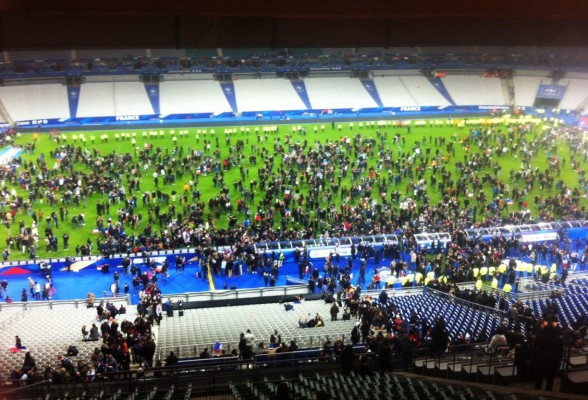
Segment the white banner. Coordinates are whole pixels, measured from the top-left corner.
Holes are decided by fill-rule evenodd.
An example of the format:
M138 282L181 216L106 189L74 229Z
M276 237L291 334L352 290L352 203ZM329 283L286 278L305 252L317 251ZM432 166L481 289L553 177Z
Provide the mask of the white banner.
M522 241L525 242L535 242L552 241L557 239L557 232L539 232L537 233L526 233L522 234Z
M326 247L315 249L309 250L309 258L314 259L319 259L328 257L331 252L335 257L335 246L331 247ZM340 247L340 256L351 256L351 247Z

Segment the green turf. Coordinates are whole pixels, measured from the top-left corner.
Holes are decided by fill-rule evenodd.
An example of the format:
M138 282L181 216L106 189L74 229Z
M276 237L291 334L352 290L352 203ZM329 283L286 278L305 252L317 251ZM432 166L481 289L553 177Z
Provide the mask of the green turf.
M315 142L337 141L344 137L350 137L360 132L365 137L376 138L376 130L387 132L387 146L391 146L393 159L397 158L399 153L410 153L416 140L422 142L425 137L428 142L426 147L432 147L431 154L436 153L431 138L444 137L455 144L455 154L445 165L454 177L458 176L455 167L455 161L463 161L466 150L461 141L469 135L469 127L440 126L412 127L409 135L406 127L360 127L356 121L352 130L347 122L341 124L341 130L337 129L338 122L333 130L330 122L324 122L325 130L321 132L320 125L310 124L302 125L307 131L306 135L291 131L293 125L279 125L279 133L262 133L262 126L256 134L254 125L249 127L249 132L242 131L240 126L232 127L238 131L230 135L231 146L226 145L225 127L214 127L215 134L211 134L211 128L173 128L174 135L169 134L172 128L165 128L163 137L143 137L142 133L151 131L138 129L84 132L85 144L79 138L80 132L66 132L67 143L98 151L106 154L114 151L133 155L133 163L138 159L130 138L115 140L115 133L135 133L136 147L143 148L148 143L172 154L175 136L178 146L184 148L184 156L190 149L203 150L205 139L212 142L211 155L215 149L217 136L221 160L230 157L236 157L235 143L242 139L245 143L242 155L243 165L251 171L244 184L257 177L258 169L263 166L262 151L267 150L269 154L274 154L274 141L280 138L282 145L289 135L294 142L308 140L310 146ZM96 202L107 199L95 194L87 199L87 207L69 207L69 217L83 211L86 218L86 227L72 230L69 219L54 232L60 237L60 252L47 254L43 242L46 224L43 220L39 225L40 238L37 256L42 257L71 255L76 245L84 243L90 238L94 243L97 236L92 233L96 220ZM578 186L578 174L570 168L570 151L561 139L556 139L557 154L567 161L560 178L572 187ZM44 133L40 135L35 154L23 154L23 160L34 161L44 152L49 168L53 167L54 161L49 159L49 152L57 148L58 144L50 139L48 134ZM508 155L494 158L502 167L498 177L513 188L515 182L510 182L509 172L520 168L521 160ZM143 221L147 222L147 211L141 204L141 196L144 191L154 192L152 167L147 174L143 174L141 182L141 193L137 193L138 201L138 210L143 216ZM200 177L198 185L204 202L219 192L213 185L213 173ZM0 239L3 247L8 234L17 235L19 222L22 218L26 226L31 226L32 218L24 213L16 216L9 230L0 230ZM225 173L224 180L229 190L233 204L241 197L233 188L233 181L240 179L239 167L234 167ZM177 180L174 186L160 186L164 192L170 193L174 190L183 194L183 185L191 179L189 174ZM538 167L543 170L548 168L545 149L541 149L532 160L532 168ZM535 196L545 196L549 193L540 193L537 184L526 198L533 215L538 215L532 200ZM58 212L58 207L50 208L45 200L42 205L38 200L33 210L41 209L46 217L54 209ZM436 188L429 188L428 193L432 204L438 203L442 196ZM70 251L63 251L61 236L67 229L70 235ZM15 140L18 145L33 142L33 134L24 134ZM392 139L396 133L407 139L403 146L392 145ZM217 227L226 227L228 223L226 214L213 221ZM29 255L13 250L9 259L25 259ZM128 188L125 175L133 166L127 165L120 173L123 185ZM525 137L529 140L542 134L539 125L534 131ZM110 216L116 221L116 212L123 204L110 207ZM257 193L251 209L254 214L262 195ZM377 167L377 150L376 155L369 158L368 167ZM406 178L397 189L404 196L408 182ZM89 168L78 162L74 168L88 174ZM258 158L256 166L250 165L249 156L254 153ZM281 158L278 154L274 166L274 173L281 166ZM469 154L486 150L473 145ZM492 200L492 188L486 185L487 198ZM339 209L341 203L340 196L334 196L333 200ZM18 195L29 198L25 190L17 188ZM308 183L300 186L301 193L308 193ZM350 176L342 181L342 186L350 187ZM102 143L100 139L101 135L108 135L108 142ZM177 133L187 129L188 134L182 137ZM240 224L244 220L244 215L236 215ZM257 135L263 135L263 143L258 143ZM429 180L431 173L429 169L425 174L425 179ZM378 192L373 190L372 197L377 198ZM444 145L440 153L447 155ZM318 133L314 133L314 126L319 126ZM506 130L504 125L498 125L498 129ZM197 142L197 131L202 131ZM493 171L489 169L485 171L493 175ZM582 199L581 204L585 206L586 200ZM252 145L256 145L258 149L252 150ZM126 227L127 234L133 230ZM580 168L586 168L585 164L581 163ZM77 142L72 138L78 134ZM496 148L498 144L494 143L490 146ZM166 210L166 206L162 206L162 212ZM276 218L277 225L281 218ZM362 176L368 176L366 171Z

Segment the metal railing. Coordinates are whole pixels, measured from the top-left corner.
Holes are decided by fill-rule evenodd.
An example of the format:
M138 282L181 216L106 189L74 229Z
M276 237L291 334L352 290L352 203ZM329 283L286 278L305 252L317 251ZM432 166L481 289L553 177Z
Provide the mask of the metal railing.
M549 282L548 283L544 283L539 280L533 278L527 277L519 279L518 288L519 293L525 293L538 291L555 290L560 290L565 289L561 284ZM531 284L537 286L537 289L528 288Z
M518 293L514 296L513 300L517 301L526 302L530 301L547 299L552 297L554 290L538 290L540 291L535 291L523 293ZM557 291L562 294L565 292L561 289Z
M282 343L289 343L293 341L301 348L321 348L328 341L333 341L339 337L344 342L350 338L351 334L351 330L321 331L319 328L318 333L312 332L305 334L294 335L290 337L282 336ZM212 353L212 349L216 343L207 342L209 343L196 343L188 345L172 345L166 346L162 345L158 346L156 359L164 360L171 350L175 352L176 356L190 358L199 356L200 352L206 348ZM223 349L228 355L233 349L239 350L239 341L235 340L231 341L226 341L222 342Z
M57 306L64 305L73 305L79 309L80 305L87 306L87 299L75 299L73 300L56 300L38 301L22 302L4 303L0 303L0 311L10 308L14 307L19 308L47 308L52 309ZM131 304L130 294L129 296L128 294L124 296L115 297L95 298L94 303L100 303L101 301L120 302L127 302L127 304Z
M423 295L423 287L418 287L414 288L404 288L400 290L392 289L385 289L389 297L389 298L407 296ZM364 295L368 295L374 298L376 298L384 289L376 290L369 290L361 292L362 296Z
M168 294L164 295L165 299L169 298L176 302L180 300L184 302L209 301L216 301L231 300L251 298L269 297L276 296L295 296L308 294L308 285L294 285L288 286L265 287L249 289L226 290L222 290L202 292L195 292L175 294Z
M1 321L0 322L0 327L5 330L8 326L12 325L13 322L20 318L25 316L26 310L26 306L23 306L23 308L11 314L6 318Z
M68 398L92 398L113 399L142 392L155 393L158 389L162 390L184 388L191 386L197 392L205 393L228 394L227 382L240 382L279 381L298 378L302 374L314 376L321 373L341 373L338 356L323 354L320 349L308 349L300 351L271 354L259 354L250 359L240 359L236 357L215 357L203 359L182 359L177 366L138 369L98 375L90 379L80 378L65 384L55 384L44 380L21 386L19 380L7 380L0 396L0 400L60 398L64 398L66 393ZM497 376L496 369L504 370L503 378L514 380L518 373L513 360L502 355L485 353L488 342L465 345L450 346L439 354L431 354L431 348L425 346L414 350L409 354L396 354L391 362L405 370L436 377L494 384ZM376 354L367 352L367 346L354 346L354 367L366 363L375 367ZM567 351L563 361L564 365L571 352ZM564 369L562 373L569 372Z
M198 357L201 351L205 349L213 349L215 344L216 343L197 343L199 344L182 345L158 346L156 360L165 360L172 350L176 356L180 358L191 358ZM230 354L233 349L238 349L239 341L234 341L230 342L223 342L222 344L226 354ZM212 354L211 350L210 354Z
M89 380L80 378L65 384L56 385L46 380L35 382L22 386L20 380L4 380L4 388L0 395L0 400L62 398L92 398L113 399L139 392L155 392L154 387L165 390L167 388L184 388L190 385L200 393L220 393L229 394L227 382L259 381L264 378L271 380L279 380L286 376L293 378L298 377L302 371L307 374L321 372L340 372L337 358L333 356L322 356L317 349L283 353L258 355L251 359L240 359L236 357L215 357L207 359L182 360L177 366L139 369L98 375Z
M498 309L486 306L460 298L456 296L452 296L444 292L439 291L435 289L427 288L427 293L432 296L438 297L443 299L454 304L458 304L463 305L478 311L483 312L490 315L495 316L502 318L506 317L506 312Z
M566 287L571 286L585 286L579 284L569 283L561 284L545 283L529 278L524 278L519 281L519 289L517 295L517 300L526 301L546 299L552 297L555 291L561 296L567 295L569 291ZM530 288L530 286L536 286L536 288Z
M479 375L483 377L485 383L494 383L496 368L505 368L510 369L506 375L513 377L516 375L514 360L496 353L486 353L489 343L485 342L483 343L475 343L463 345L450 345L446 350L439 354L431 354L431 348L421 348L416 350L413 354L415 372L425 375L460 380L474 381L479 379Z

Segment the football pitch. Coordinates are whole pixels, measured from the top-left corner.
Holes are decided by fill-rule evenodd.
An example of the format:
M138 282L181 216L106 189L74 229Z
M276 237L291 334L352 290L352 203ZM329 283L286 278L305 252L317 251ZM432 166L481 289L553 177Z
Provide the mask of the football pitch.
M423 187L430 205L436 205L448 198L457 198L461 206L476 203L470 192L473 178L480 181L487 200L477 208L476 221L481 221L489 215L486 207L495 197L496 178L505 185L501 203L506 201L513 189L528 190L524 198L532 216L536 218L541 210L536 200L557 195L558 180L585 193L578 180L587 164L579 154L572 163L570 147L562 137L553 135L539 122L526 121L510 123L480 119L476 124L465 124L457 119L449 123L445 120L421 120L421 127L413 120L409 126L362 121L296 124L233 126L206 128L167 127L158 129L133 129L60 133L56 138L47 133L25 133L15 139L15 144L25 146L36 140L35 153L25 151L22 155L23 162L37 164L40 157L44 157L53 185L45 183L40 194L51 191L56 201L51 206L46 198L37 198L32 205L32 212L43 212L37 223L40 236L37 257L43 258L75 255L75 248L90 240L94 245L93 254L97 254L96 240L101 236L97 229L97 203L109 202L108 193L95 192L77 202L64 200L65 190L60 190L60 178L71 176L71 171L64 171L55 156L64 145L81 148L71 166L80 180L84 176L116 180L126 193L110 202L108 213L103 214L103 225L107 225L109 217L115 224L127 205L123 199L137 198L134 213L142 216L134 227L131 221L123 222L125 233L139 235L151 220L154 233L165 229L142 202L146 192L153 195L159 191L164 201L151 202L151 208L158 205L161 214L171 211L185 215L194 201L193 192L198 189L200 202L205 203L204 220L213 223L216 228L228 228L230 216L235 216L237 224L244 224L246 215L238 211L237 202L247 200L239 188L252 189L254 199L248 201L251 224L265 195L264 187L260 187L260 171L272 179L282 179L283 193L272 194L272 202L296 191L305 198L309 190L308 180L320 168L322 173L334 167L331 183L335 185L342 165L349 164L349 173L341 179L337 194L332 193L329 205L326 195L320 195L319 206L324 209L334 204L338 211L345 204L355 208L369 195L373 202L381 202L382 191L394 209L407 197L414 198L414 184ZM438 183L441 171L450 175L450 181L457 182L469 160L483 154L489 158L489 164L467 178L464 193L453 194L431 182L433 175ZM325 153L324 162L307 169L297 167L295 158L285 163L284 158L295 145L305 146L304 155L311 150ZM541 187L536 183L528 188L523 179L515 180L511 174L523 169L550 171L556 182L551 189ZM52 232L59 237L59 251L47 252L44 243L47 219L54 210L58 215L62 204L68 213L58 227L51 223ZM32 213L22 209L14 217L10 226L0 230L0 239L3 246L19 234L21 220L26 228L33 224ZM223 187L219 181L220 174L234 211L212 212L208 203L219 196ZM29 199L30 186L6 183L8 190L15 189L18 196ZM277 216L274 222L276 228L300 228L297 222ZM362 186L362 193L356 197L341 196L341 189ZM28 259L30 254L15 248L10 251L9 260ZM181 160L195 153L201 155L186 168L180 168ZM497 213L506 218L509 212L519 210L517 201ZM72 224L72 218L84 213L84 226ZM330 151L341 152L337 166L331 163ZM533 149L526 165L520 148ZM63 249L62 234L69 233L69 250ZM559 157L559 174L555 176L554 157ZM329 221L324 221L317 234L329 229ZM376 183L368 191L367 182L371 175ZM518 127L526 124L532 128L523 134ZM130 192L130 180L140 184ZM396 201L391 201L393 191L400 193ZM586 206L586 198L581 198L579 206ZM298 179L305 170L307 179ZM513 143L517 143L517 152L512 151ZM483 181L485 173L493 179ZM333 192L332 185L323 190ZM116 153L116 158L103 158ZM347 142L352 146L336 146ZM158 174L156 187L154 172ZM499 154L504 147L509 151ZM108 162L115 162L109 169Z

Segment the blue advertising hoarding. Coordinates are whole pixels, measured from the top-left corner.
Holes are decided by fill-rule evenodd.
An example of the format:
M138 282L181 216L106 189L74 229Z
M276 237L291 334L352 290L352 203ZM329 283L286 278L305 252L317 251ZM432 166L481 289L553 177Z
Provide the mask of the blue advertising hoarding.
M149 125L214 122L231 122L260 120L265 121L287 121L291 119L309 119L356 118L360 117L369 118L404 117L425 116L429 115L485 114L495 112L507 112L511 110L511 106L499 105L484 105L482 106L416 106L394 107L381 107L354 109L349 108L337 109L313 109L274 111L252 111L242 112L239 117L235 112L214 113L129 115L52 119L41 119L17 121L17 126L23 128L50 129L54 128L91 126L118 127L138 125ZM232 88L228 88L234 93Z
M540 85L537 93L536 97L542 99L554 99L561 100L565 94L566 90L566 86L556 85Z

